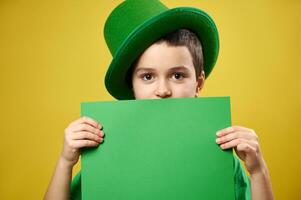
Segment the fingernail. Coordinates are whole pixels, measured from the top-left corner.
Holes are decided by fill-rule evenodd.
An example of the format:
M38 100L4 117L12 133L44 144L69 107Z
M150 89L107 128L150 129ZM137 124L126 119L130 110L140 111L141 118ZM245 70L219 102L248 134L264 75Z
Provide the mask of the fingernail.
M217 142L219 144L221 140L219 139L221 138L217 138L216 140L216 144Z
M102 136L102 132L99 130L97 135L101 137Z

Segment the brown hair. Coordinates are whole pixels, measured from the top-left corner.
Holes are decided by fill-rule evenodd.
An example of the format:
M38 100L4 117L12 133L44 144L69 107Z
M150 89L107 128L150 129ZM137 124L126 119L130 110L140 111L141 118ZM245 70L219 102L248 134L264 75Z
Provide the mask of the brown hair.
M191 55L196 74L196 78L197 80L199 76L203 70L203 56L202 47L201 43L195 33L187 29L179 29L177 30L172 32L162 37L153 44L159 44L165 42L168 44L166 45L175 46L186 46L188 49ZM128 71L126 78L127 83L131 86L132 86L132 74L136 64L139 59L139 56L135 61L132 66Z
M161 38L157 41L156 40L155 44L159 44L165 42L169 45L172 46L186 46L188 49L191 55L196 74L196 79L198 79L198 77L203 70L203 56L201 43L196 35L191 31L187 29L179 29L166 35Z

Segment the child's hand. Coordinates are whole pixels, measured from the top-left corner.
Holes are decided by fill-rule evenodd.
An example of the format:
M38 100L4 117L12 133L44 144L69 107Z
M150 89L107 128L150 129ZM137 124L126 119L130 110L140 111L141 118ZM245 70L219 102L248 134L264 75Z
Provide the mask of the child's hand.
M103 138L104 134L102 130L102 126L94 120L90 118L86 117L82 117L72 122L65 130L64 145L62 153L61 158L65 161L71 166L73 166L78 162L79 156L80 154L79 149L83 147L95 147L99 145L103 140Z
M251 175L262 171L265 167L264 161L262 157L258 140L258 137L254 131L254 130L243 127L237 126L232 126L221 130L217 132L217 136L216 143L219 144L222 149L234 148L239 158L244 161L245 164L248 171Z

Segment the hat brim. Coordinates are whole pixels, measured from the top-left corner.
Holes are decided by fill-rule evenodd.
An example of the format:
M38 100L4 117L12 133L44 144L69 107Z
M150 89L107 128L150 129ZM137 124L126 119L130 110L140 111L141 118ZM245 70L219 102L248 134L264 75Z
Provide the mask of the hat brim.
M194 32L199 38L202 45L204 60L204 68L206 79L212 70L217 58L219 49L219 38L217 29L213 21L208 14L199 9L188 7L179 7L177 8L170 9L152 18L137 28L130 34L128 36L120 46L113 57L112 61L107 71L105 79L105 85L110 94L116 98L121 100L130 99L134 99L134 95L132 90L127 82L126 77L128 71L133 63L143 51L163 36L178 29L185 28Z

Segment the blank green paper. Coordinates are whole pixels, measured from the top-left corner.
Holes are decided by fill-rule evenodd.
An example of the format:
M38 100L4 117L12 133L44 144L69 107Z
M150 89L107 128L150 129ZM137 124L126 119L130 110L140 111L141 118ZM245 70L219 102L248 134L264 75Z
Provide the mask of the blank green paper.
M108 200L181 200L185 199L190 200L203 199L207 200L234 199L233 155L231 150L224 151L215 143L216 131L231 126L230 97L209 97L207 98L190 98L147 100L137 100L102 102L85 102L81 104L81 115L91 117L103 125L105 136L104 143L95 148L87 148L82 151L82 200L97 200L101 199Z

